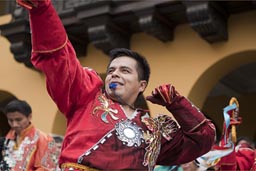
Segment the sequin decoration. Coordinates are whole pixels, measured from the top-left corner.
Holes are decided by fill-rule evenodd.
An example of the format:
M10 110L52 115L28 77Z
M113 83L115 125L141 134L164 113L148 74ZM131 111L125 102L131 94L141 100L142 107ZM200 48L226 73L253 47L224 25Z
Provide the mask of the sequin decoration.
M135 124L137 123L135 123L130 120L121 120L121 121L117 123L115 127L116 131L116 132L118 139L122 141L124 145L131 147L132 146L136 146L134 147L140 146L142 142L144 142L143 136L142 129Z
M29 137L25 137L25 138L17 149L15 148L14 148L16 144L14 141L10 141L10 142L7 147L7 150L5 150L5 154L4 159L10 168L18 168L21 170L25 170L29 161L30 161L30 158L36 149L36 143L39 137L40 136L36 133L34 137L31 140Z

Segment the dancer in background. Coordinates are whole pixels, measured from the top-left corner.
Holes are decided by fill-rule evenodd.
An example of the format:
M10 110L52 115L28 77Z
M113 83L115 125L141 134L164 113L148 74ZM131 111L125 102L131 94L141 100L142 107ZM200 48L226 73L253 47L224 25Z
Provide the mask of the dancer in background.
M200 163L200 171L206 170L210 167L217 171L235 170L246 171L253 170L253 166L255 158L255 148L252 142L247 138L242 137L237 140L236 130L238 125L242 124L242 117L239 116L239 104L236 98L232 97L228 106L225 107L223 112L224 116L224 120L223 127L222 137L218 145L214 145L211 151L200 157L196 160Z
M6 116L11 129L6 136L5 139L2 150L2 155L1 170L6 171L18 171L22 170L27 171L54 171L56 166L56 159L55 155L57 148L54 141L52 137L35 128L35 127L31 122L32 114L32 110L30 106L26 101L20 100L13 100L7 104L4 110Z

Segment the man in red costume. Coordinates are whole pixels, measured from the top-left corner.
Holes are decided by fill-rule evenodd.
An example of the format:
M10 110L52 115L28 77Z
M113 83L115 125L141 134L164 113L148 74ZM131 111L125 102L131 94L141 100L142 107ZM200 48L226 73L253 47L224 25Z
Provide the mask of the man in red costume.
M52 137L35 128L31 123L32 111L30 106L27 102L20 100L14 100L9 102L5 108L5 113L7 117L9 125L11 126L11 129L6 136L5 139L2 150L2 160L0 163L0 170L3 171L55 171L57 163L57 148L54 141Z
M255 156L254 151L254 147L252 147L249 143L245 141L241 141L241 142L237 144L236 135L236 126L241 124L242 118L238 117L239 111L239 106L238 102L235 98L231 98L230 103L230 105L224 108L224 115L223 134L218 148L228 148L233 149L231 153L221 158L219 162L216 165L216 170L237 170L246 171L252 169L254 161ZM228 119L226 118L230 118L230 122L224 122Z
M224 108L224 113L223 111L224 117L223 130L221 139L219 145L214 145L211 151L210 151L197 159L199 163L200 169L198 170L205 170L208 168L213 167L217 170L222 171L231 171L235 170L248 171L250 170L255 171L253 167L255 156L255 149L253 143L250 142L249 139L243 138L241 137L237 142L236 137L236 126L241 124L242 118L238 117L239 111L239 105L237 99L233 97L230 101L230 105Z
M216 170L224 171L227 170L232 170L247 171L252 170L250 171L255 171L255 168L253 168L255 157L255 149L246 142L244 142L236 146L230 154L221 158L219 162L216 165Z
M215 138L215 127L200 111L183 96L179 95L173 86L169 84L165 84L157 87L147 99L153 103L161 105L167 108L173 115L179 124L179 126L171 115L160 115L154 118L150 117L148 112L140 109L136 109L134 104L138 96L142 94L148 83L150 71L149 66L145 58L139 54L130 50L122 48L112 50L110 53L111 59L107 69L107 75L105 81L105 90L103 91L104 82L93 69L82 67L68 38L64 28L54 8L49 0L17 0L17 3L29 10L32 35L32 61L33 65L44 73L47 79L47 90L59 109L65 116L67 120L67 128L63 144L59 162L62 170L152 170L156 164L169 165L174 165L184 163L192 160L210 150Z

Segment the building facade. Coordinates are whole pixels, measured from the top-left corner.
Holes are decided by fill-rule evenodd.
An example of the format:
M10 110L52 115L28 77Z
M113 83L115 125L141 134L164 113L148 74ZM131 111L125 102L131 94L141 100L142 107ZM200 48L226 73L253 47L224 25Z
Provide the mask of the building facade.
M256 136L255 115L254 109L256 93L256 24L255 20L256 12L256 4L252 1L170 1L166 0L148 1L87 1L65 0L63 1L53 1L67 31L70 39L76 49L81 65L93 68L100 74L104 75L108 60L107 52L111 49L117 47L125 47L137 51L146 57L150 63L152 72L149 84L143 96L149 95L154 88L160 84L169 83L173 84L180 93L187 97L215 122L218 130L222 131L223 109L228 104L231 97L236 97L240 105L240 115L244 120L237 130L238 136L248 136L255 140ZM47 93L45 83L45 76L34 68L29 61L31 48L28 18L26 11L6 1L1 7L0 26L1 33L0 40L1 59L0 66L1 83L0 88L0 104L1 108L9 101L14 98L26 99L33 108L33 123L39 128L46 132L63 135L65 131L65 120ZM147 102L148 107L153 115L167 112L164 108ZM1 137L8 128L6 122L2 119L3 115L1 113Z

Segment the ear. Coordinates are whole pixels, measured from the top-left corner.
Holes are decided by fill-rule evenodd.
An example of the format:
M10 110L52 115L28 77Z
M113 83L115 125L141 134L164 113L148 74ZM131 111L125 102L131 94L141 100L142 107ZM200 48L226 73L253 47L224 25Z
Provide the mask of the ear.
M146 80L142 80L141 79L140 84L139 92L144 92L145 88L146 90L147 84L148 84Z
M28 115L28 118L30 122L32 118L32 113Z

